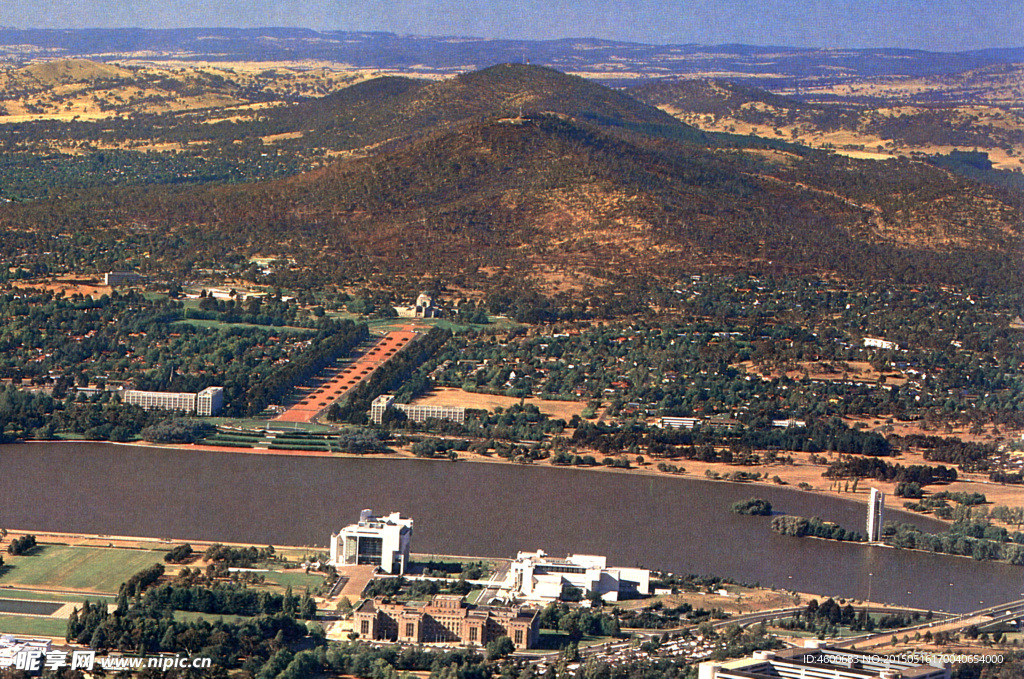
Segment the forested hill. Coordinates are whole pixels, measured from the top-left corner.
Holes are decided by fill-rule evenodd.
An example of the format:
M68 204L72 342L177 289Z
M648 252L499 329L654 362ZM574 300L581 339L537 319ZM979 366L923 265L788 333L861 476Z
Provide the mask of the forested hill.
M317 277L345 281L377 275L432 274L460 277L467 286L485 290L505 269L524 281L572 273L607 281L625 276L670 279L685 272L717 269L816 273L883 280L1006 285L1020 284L1021 213L979 186L928 165L907 160L865 162L809 149L713 144L665 114L611 90L546 69L506 65L431 86L394 80L364 85L378 89L375 106L358 107L358 91L333 99L338 120L350 122L357 111L375 112L391 143L328 167L284 180L231 186L84 191L55 200L3 207L0 221L10 243L34 241L42 247L89 238L138 242L155 271L186 273L200 262L258 254L296 258ZM325 121L331 102L320 102Z
M443 128L452 128L468 122L546 113L570 117L603 125L707 142L709 137L658 109L622 92L605 87L588 80L542 67L504 64L440 81L432 82L401 77L382 77L354 85L323 98L265 112L253 124L259 135L302 134L300 143L319 143L349 148L369 146ZM230 125L231 132L238 133L238 125ZM203 134L204 130L195 128L193 134Z

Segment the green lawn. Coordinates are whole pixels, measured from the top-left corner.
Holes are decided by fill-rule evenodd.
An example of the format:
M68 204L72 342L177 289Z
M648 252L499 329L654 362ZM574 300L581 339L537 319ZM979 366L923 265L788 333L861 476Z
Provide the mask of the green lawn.
M42 545L27 555L6 557L6 569L0 577L0 585L82 590L111 593L116 593L120 584L124 582L132 575L155 563L162 562L163 553L153 551L57 545Z
M259 574L265 576L265 581L267 585L277 585L282 593L287 586L291 585L293 589L293 593L297 596L301 594L307 586L311 592L318 586L324 582L324 576L313 574L308 574L301 572L268 572Z
M40 592L31 590L17 589L10 589L6 588L0 589L0 597L17 599L30 600L77 602L83 602L86 600L93 602L104 601L112 604L117 598L113 596L107 596L96 594L56 594L48 592Z
M0 633L12 633L28 635L38 635L60 637L64 637L67 629L67 621L61 619L7 615L0 615Z

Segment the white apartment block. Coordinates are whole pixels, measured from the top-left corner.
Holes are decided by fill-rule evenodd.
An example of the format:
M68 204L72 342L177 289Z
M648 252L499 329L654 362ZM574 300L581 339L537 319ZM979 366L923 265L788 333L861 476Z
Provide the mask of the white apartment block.
M147 410L158 409L172 410L189 413L193 413L200 416L214 416L223 408L223 387L208 387L197 394L189 392L161 392L134 390L125 390L120 393L123 402L141 407Z
M380 424L388 408L393 408L403 412L410 421L421 422L431 418L453 421L461 424L465 422L465 408L461 406L431 405L420 405L396 403L393 395L383 394L372 400L370 412L370 418L373 423Z

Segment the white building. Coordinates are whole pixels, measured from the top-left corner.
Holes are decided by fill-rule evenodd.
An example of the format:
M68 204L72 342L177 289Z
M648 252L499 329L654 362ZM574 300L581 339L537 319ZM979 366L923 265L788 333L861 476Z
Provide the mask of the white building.
M886 350L897 350L900 348L898 343L878 338L864 337L863 340L863 346L867 347L878 348Z
M698 674L699 679L813 679L949 679L951 675L951 666L937 659L931 663L916 662L898 655L890 655L846 649L830 649L816 640L808 640L804 648L793 648L776 651L757 651L751 657L725 662L704 662L699 665Z
M433 306L433 302L431 296L425 293L421 293L417 298L414 305L408 306L397 306L393 307L400 318L432 318L438 316L438 309Z
M373 423L380 424L388 407L404 412L408 420L415 422L423 422L430 418L454 421L461 424L465 422L465 408L461 406L437 405L422 405L395 403L393 395L383 394L373 400L371 404L370 418Z
M127 404L137 405L147 410L158 409L173 410L205 416L214 416L223 408L223 387L208 387L197 394L189 392L161 392L134 390L125 390L121 392L122 401Z
M885 494L881 491L875 488L871 488L870 493L867 511L867 521L866 526L868 542L880 542L882 538L883 514L884 510Z
M535 552L519 552L511 567L510 576L513 581L513 590L524 599L555 600L562 596L564 589L571 587L578 588L586 595L596 594L606 601L617 601L620 595L649 595L650 570L635 568L608 568L605 556L583 555L570 555L563 559L550 558L542 549Z
M383 517L376 517L370 509L361 510L359 521L344 528L331 536L330 559L328 563L335 566L350 565L374 565L391 574L403 574L408 563L411 536L413 531L413 519L401 518L400 513L395 512Z
M223 406L223 387L207 387L198 393L196 399L196 414L200 416L213 416L220 412Z

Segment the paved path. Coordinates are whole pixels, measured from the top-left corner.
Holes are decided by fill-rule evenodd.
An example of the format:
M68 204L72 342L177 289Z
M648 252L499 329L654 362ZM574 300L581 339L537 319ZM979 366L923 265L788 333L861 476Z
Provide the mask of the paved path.
M415 332L407 330L389 332L362 356L341 371L337 372L326 381L308 390L300 400L274 419L277 422L309 423L322 411L340 399L350 390L368 378L417 336ZM297 387L297 391L302 391L303 387Z

